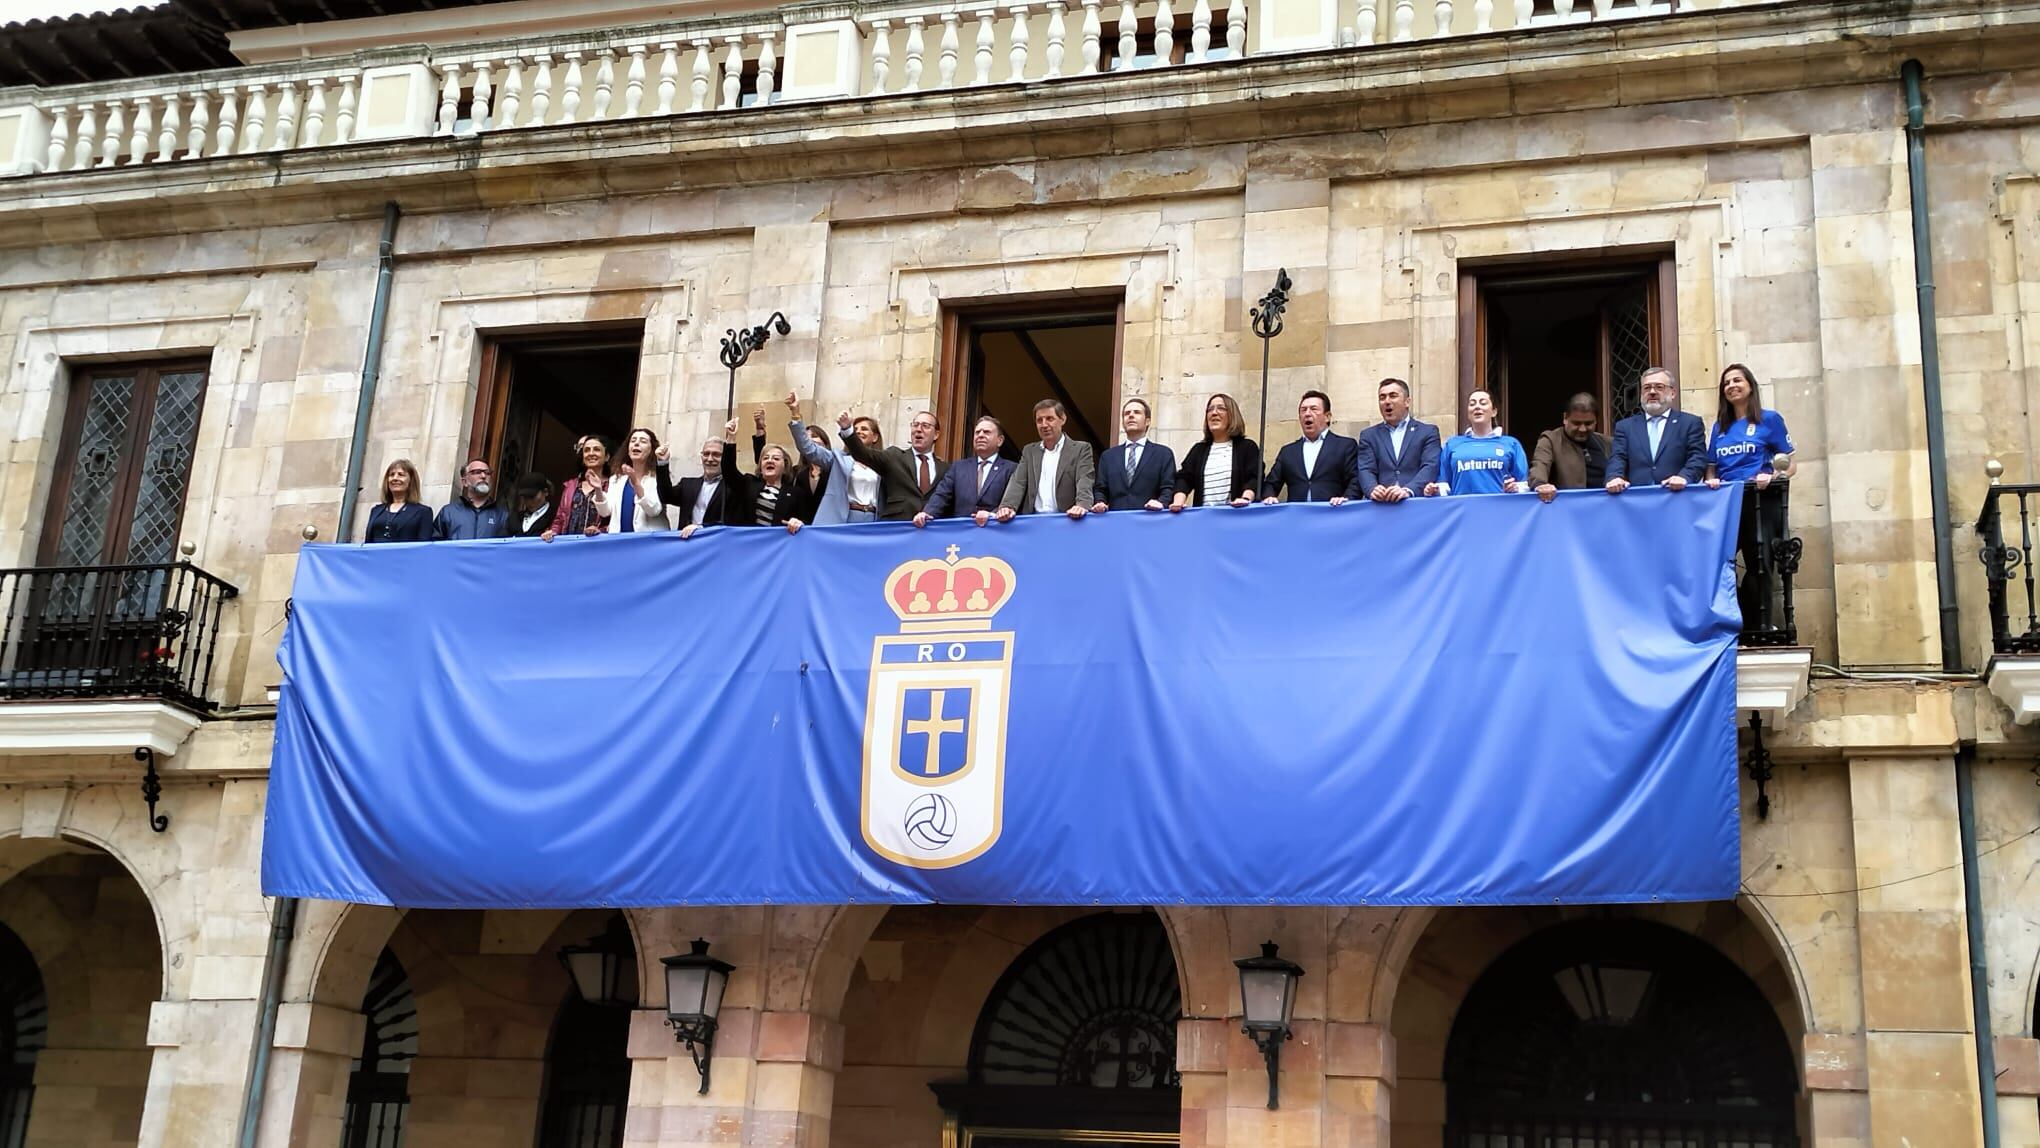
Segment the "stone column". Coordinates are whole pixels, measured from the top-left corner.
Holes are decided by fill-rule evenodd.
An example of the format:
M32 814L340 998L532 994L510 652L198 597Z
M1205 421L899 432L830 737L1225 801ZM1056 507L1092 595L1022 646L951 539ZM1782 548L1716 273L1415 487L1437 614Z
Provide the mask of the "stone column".
M724 1008L712 1052L709 1093L700 1094L700 1077L684 1047L675 1040L662 1009L638 1011L633 1018L629 1048L633 1067L626 1143L671 1148L714 1145L769 1145L775 1148L826 1148L835 1077L841 1066L842 1032L839 1023L811 1014Z
M1895 80L1874 106L1883 114L1857 132L1812 136L1812 210L1818 267L1813 279L1817 295L1827 443L1825 491L1832 528L1839 661L1847 665L1930 664L1939 662L1939 627L1921 381L1918 315L1910 231L1908 175Z
M1865 1038L1859 1034L1809 1032L1803 1038L1802 1051L1807 1141L1809 1148L1869 1148L1872 1143Z
M1964 1148L1982 1142L1970 998L1963 888L1952 761L1943 754L1853 758L1850 767L1863 1002L1870 1141L1876 1145L1933 1144L1940 1148Z

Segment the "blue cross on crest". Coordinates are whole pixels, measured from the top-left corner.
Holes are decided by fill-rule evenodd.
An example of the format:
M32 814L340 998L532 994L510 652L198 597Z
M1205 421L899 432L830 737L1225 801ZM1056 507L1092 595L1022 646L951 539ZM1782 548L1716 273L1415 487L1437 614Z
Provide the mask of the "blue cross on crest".
M970 722L974 712L974 687L967 685L938 687L919 687L903 690L898 758L899 769L913 778L926 779L942 778L961 771L969 764Z

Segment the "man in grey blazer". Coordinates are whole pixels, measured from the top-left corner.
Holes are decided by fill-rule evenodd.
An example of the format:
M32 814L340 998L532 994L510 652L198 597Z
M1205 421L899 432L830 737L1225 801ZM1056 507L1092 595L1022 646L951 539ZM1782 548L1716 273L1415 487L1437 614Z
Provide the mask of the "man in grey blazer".
M1072 439L1063 433L1068 414L1060 401L1048 399L1035 404L1034 417L1041 441L1027 446L1006 490L996 517L1002 523L1019 514L1063 512L1074 520L1085 516L1095 484L1095 456L1091 444Z

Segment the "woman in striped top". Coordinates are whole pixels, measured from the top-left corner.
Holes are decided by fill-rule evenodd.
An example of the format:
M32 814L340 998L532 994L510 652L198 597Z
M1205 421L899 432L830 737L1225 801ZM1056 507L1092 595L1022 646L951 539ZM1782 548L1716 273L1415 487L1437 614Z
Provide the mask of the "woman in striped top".
M1261 478L1261 454L1256 442L1244 436L1244 418L1238 405L1232 397L1223 393L1213 395L1206 403L1203 439L1186 453L1177 477L1170 511L1180 511L1186 506L1222 505L1243 506L1255 501Z
M803 521L796 516L798 493L795 487L794 468L790 453L777 443L765 446L759 456L757 475L746 474L737 468L735 447L736 419L725 424L721 472L725 490L725 524L732 526L765 526L784 525L790 533L799 531ZM762 407L756 416L762 424Z

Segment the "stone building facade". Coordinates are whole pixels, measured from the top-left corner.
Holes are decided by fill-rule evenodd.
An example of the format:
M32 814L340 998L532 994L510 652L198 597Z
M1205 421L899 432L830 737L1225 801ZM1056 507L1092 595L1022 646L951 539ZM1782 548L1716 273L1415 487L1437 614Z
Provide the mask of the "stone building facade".
M837 7L711 15L622 3L390 16L243 36L241 71L0 90L0 381L0 546L22 572L57 568L54 490L77 489L78 378L186 362L202 372L169 545L238 592L219 605L201 707L10 687L0 705L0 921L31 958L11 1045L33 1098L11 1144L333 1146L361 1131L381 1039L411 1148L577 1143L892 1146L998 1142L930 1085L973 1083L982 1019L1030 953L1097 915L1072 908L780 906L627 910L639 1002L599 1054L567 1054L571 988L556 953L605 929L604 913L410 911L307 902L273 961L279 911L257 880L278 645L299 547L362 521L384 465L415 459L435 500L481 442L503 355L596 330L634 339L627 424L657 428L683 461L724 419L723 334L781 311L790 325L736 375L739 411L794 393L811 419L855 409L899 440L913 411L956 400L961 315L1073 301L1113 311L1111 395L1149 398L1161 441L1188 446L1213 391L1260 403L1262 349L1247 314L1281 268L1295 284L1267 374L1268 442L1289 440L1301 391L1328 391L1341 430L1370 423L1377 379L1408 378L1420 417L1453 426L1475 354L1482 294L1553 269L1647 266L1652 352L1677 364L1684 407L1710 416L1722 367L1749 363L1795 434L1796 648L1745 653L1743 705L1776 768L1743 784L1743 893L1732 903L1615 908L1154 908L1177 988L1170 1141L1199 1147L1517 1145L1463 1108L1472 1041L1539 1054L1538 1035L1467 1005L1511 954L1601 943L1739 986L1786 1049L1774 1085L1797 1142L1827 1148L1983 1145L1988 1094L2002 1144L2040 1145L2040 928L2037 692L2019 650L1995 647L1977 529L1996 459L2008 484L2034 480L2040 361L2040 4L2030 0L1726 3L1247 3L1159 13L1195 54L1174 67L1144 3L1122 50L1101 6L1001 4ZM708 1091L665 1025L659 962L699 935L734 965ZM1270 937L1306 969L1272 1110L1232 964ZM549 1124L575 1066L601 1063L621 1090L620 1127L576 1139ZM376 388L357 434L387 203L398 205ZM1926 203L1910 191L1903 63L1923 69ZM1939 406L1930 408L1919 283L1932 281ZM1971 979L1982 975L1996 1079L1981 1078ZM1945 460L1951 567L1936 560L1935 454ZM1973 774L1977 862L1964 865L1957 780ZM273 1038L258 1056L266 979L281 978ZM162 773L160 805L143 804L138 746ZM1965 873L1976 878L1983 952L1972 954ZM1931 267L1915 264L1914 222L1931 223ZM1690 1068L1719 1054L1699 1046L1664 1054Z

